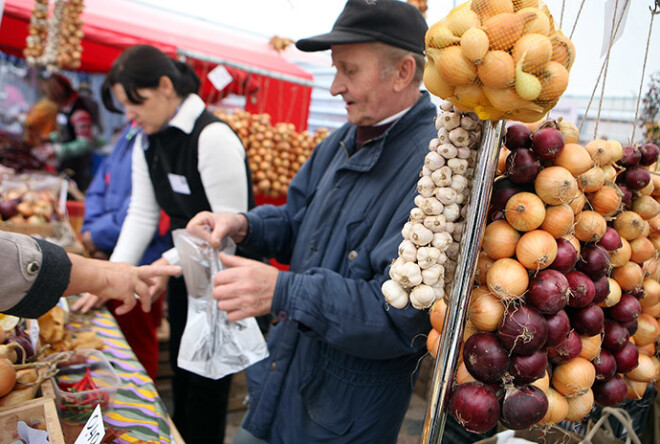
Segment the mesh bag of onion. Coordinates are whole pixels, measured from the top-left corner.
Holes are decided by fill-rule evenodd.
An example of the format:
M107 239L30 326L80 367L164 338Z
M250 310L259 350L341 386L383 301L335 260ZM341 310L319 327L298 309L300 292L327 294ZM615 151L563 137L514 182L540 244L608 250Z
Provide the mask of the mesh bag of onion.
M424 73L424 83L432 94L451 101L463 112L475 112L482 120L510 119L526 122L535 122L554 107L568 85L569 72L575 58L574 44L557 28L547 6L541 0L471 0L457 7L444 19L430 27L426 35L426 49L427 61Z

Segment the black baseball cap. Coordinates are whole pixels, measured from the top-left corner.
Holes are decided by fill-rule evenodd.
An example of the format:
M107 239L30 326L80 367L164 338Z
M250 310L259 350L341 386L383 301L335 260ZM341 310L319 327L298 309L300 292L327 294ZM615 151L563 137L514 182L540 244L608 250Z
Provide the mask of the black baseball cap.
M320 51L330 49L331 45L378 41L416 53L424 54L425 46L425 34L428 28L426 21L420 11L414 6L406 2L395 0L348 0L343 10L334 24L331 32L298 40L295 45L299 50L309 52Z

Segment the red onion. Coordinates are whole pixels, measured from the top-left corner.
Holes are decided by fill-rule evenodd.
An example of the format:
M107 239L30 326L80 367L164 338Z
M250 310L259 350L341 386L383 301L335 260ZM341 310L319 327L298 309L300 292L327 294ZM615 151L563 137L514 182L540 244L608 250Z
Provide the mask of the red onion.
M497 220L501 220L506 219L506 214L504 209L494 210L494 207L490 206L492 211L489 212L488 219L489 222L493 222Z
M637 300L641 300L646 294L643 287L638 287L626 293L632 294L630 295L634 296Z
M566 340L557 346L547 348L547 355L549 360L554 364L559 364L567 362L579 355L582 350L582 344L578 333L571 329Z
M660 148L656 145L652 143L648 143L640 146L641 157L640 164L646 166L651 165L656 162L660 153Z
M509 368L510 362L509 356L498 337L491 333L476 333L466 340L463 351L465 365L470 374L476 379L485 383L499 383L502 377Z
M552 263L549 268L565 273L573 269L578 259L578 255L577 251L570 241L563 238L556 239L557 247L557 254L555 259Z
M638 328L638 323L636 318L635 320L621 324L628 332L631 336L635 334Z
M569 284L570 290L568 302L568 306L575 308L585 307L592 302L595 294L595 288L592 280L584 273L577 271L572 271L565 274Z
M545 350L541 349L529 355L511 355L511 365L509 371L510 375L513 377L514 383L518 385L530 383L544 376L548 362L547 356Z
M604 313L601 307L592 303L585 307L576 309L572 309L567 311L573 327L579 334L587 336L593 336L602 332L604 320Z
M608 319L604 323L604 331L602 347L612 352L617 351L624 347L629 340L629 335L628 330L619 323L615 321Z
M611 352L616 362L617 372L620 373L627 373L633 370L638 366L638 362L639 352L636 346L631 342L627 342L624 347L617 351Z
M562 133L555 128L548 127L537 130L532 136L532 149L539 158L546 159L555 159L561 152L565 144L565 139Z
M631 145L623 147L623 154L622 158L618 162L618 164L623 167L628 168L638 165L642 157L642 152L636 147Z
M489 387L479 382L468 382L455 387L450 397L449 404L449 410L458 423L467 430L473 433L485 433L496 425L500 415L500 404L496 397L495 392Z
M548 407L548 401L546 396L539 387L532 385L527 385L520 387L510 386L502 403L501 414L501 422L508 428L514 430L519 430L528 428L540 421L546 414Z
M507 156L505 164L505 174L514 182L520 184L527 184L533 182L541 169L541 163L529 149L523 148L515 149Z
M547 269L539 272L536 276L531 279L527 292L525 296L526 302L541 313L546 314L553 314L564 308L568 299L569 286L568 281L562 273L556 270L551 269Z
M637 166L639 167L633 167L625 171L623 174L625 174L625 184L633 190L640 190L648 185L651 179L649 171L647 169Z
M596 371L596 381L605 381L609 379L616 374L616 362L613 356L610 352L602 348L598 356L591 361Z
M595 290L594 297L592 302L598 304L602 302L606 299L608 295L610 290L608 277L605 275L593 281Z
M581 252L581 256L577 262L577 269L583 272L593 280L597 279L605 275L609 268L610 264L610 259L609 255L605 249L595 244L590 244L583 247Z
M527 306L523 305L522 306L509 308L505 313L497 334L505 347L513 353L520 354L530 354L540 349L545 343L547 335L547 325L544 317L535 310Z
M491 200L491 204L495 211L505 208L507 202L512 196L524 190L524 188L507 178L503 178L496 181L493 186L493 190Z
M607 227L605 234L600 239L597 244L603 248L608 251L613 251L618 249L622 247L622 243L621 238L617 231L611 227Z
M616 182L621 192L621 201L624 206L627 206L631 204L634 196L632 191L626 184ZM618 177L622 177L623 179L624 175L622 174L616 177L618 181Z
M627 396L627 385L623 378L617 374L605 381L597 381L593 384L592 389L595 402L602 406L614 406L623 402Z
M564 310L561 310L552 315L547 315L545 316L548 332L545 347L553 347L558 345L565 341L571 329L570 321L568 315Z
M504 145L510 150L514 150L518 148L527 148L531 147L532 141L531 137L532 133L528 127L519 123L513 123L507 127L504 141Z
M622 323L630 322L636 319L641 313L641 304L634 296L629 293L623 293L618 303L609 309L608 314L611 318Z

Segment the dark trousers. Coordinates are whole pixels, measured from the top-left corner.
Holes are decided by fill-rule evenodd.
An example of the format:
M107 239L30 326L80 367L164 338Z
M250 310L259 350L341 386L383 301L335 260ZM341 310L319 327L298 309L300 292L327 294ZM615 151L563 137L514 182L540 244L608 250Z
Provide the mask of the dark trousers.
M231 382L231 375L218 380L209 379L179 368L177 364L177 358L187 316L187 293L183 278L171 278L168 288L168 312L171 329L170 336L170 363L174 372L173 387L174 412L173 419L174 423L187 444L223 444L225 431L228 399Z

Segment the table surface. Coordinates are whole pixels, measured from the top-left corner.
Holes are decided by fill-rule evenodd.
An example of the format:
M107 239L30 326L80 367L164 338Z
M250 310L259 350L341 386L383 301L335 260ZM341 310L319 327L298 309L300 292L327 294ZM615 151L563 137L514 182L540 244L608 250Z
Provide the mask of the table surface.
M111 362L120 379L120 384L109 411L103 413L106 425L121 433L114 442L121 444L141 442L174 443L173 432L170 427L169 416L152 380L139 362L123 335L115 319L106 309L92 311L86 315L72 314L68 326L75 329L92 329L104 344L102 351L107 359Z

